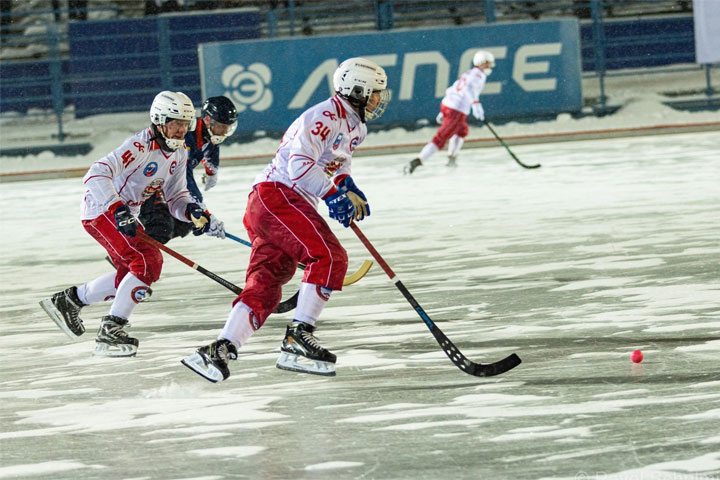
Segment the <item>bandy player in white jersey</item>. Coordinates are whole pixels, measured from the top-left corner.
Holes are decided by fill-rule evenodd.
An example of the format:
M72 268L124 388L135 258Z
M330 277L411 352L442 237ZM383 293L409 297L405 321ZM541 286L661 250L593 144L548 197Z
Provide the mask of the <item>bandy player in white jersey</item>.
M365 122L382 116L389 98L386 73L374 62L361 58L352 58L341 63L333 77L335 96L310 108L294 121L285 134L273 161L256 179L246 207L244 223L253 243L244 290L235 301L226 323L217 340L185 358L182 363L213 383L229 377L228 360L237 358L237 351L265 321L280 303L283 285L292 278L300 261L307 265L300 290L294 321L287 327L277 366L282 369L322 375L335 375L336 356L320 346L313 334L318 319L333 290L341 290L348 263L346 252L317 209L320 199L327 205L330 217L347 227L353 219L359 221L371 213L367 200L350 175L352 154L368 133Z
M464 73L448 88L440 106L440 112L435 120L441 125L432 140L424 146L419 155L404 167L404 173L410 174L434 154L444 148L445 144L449 142L448 151L448 166L456 166L457 155L460 150L469 131L467 120L467 116L472 109L473 116L479 120L484 122L484 110L478 98L495 64L494 56L490 52L481 50L475 53L473 60L474 67Z
M113 298L109 314L102 318L94 354L108 356L132 356L136 354L139 341L123 330L133 309L148 293L151 284L159 279L163 261L160 250L136 237L137 230L143 230L136 220L141 204L158 191L163 191L173 216L184 221L192 221L198 233L203 233L209 227L209 217L198 204L193 202L186 185L187 152L184 146L184 138L195 118L195 110L189 98L181 92L163 91L155 97L150 110L151 126L130 137L119 147L92 165L83 180L87 189L82 202L82 223L87 232L105 248L117 270L82 285L71 287L39 303L45 311L70 338L75 339L84 333L85 329L79 314L81 307Z

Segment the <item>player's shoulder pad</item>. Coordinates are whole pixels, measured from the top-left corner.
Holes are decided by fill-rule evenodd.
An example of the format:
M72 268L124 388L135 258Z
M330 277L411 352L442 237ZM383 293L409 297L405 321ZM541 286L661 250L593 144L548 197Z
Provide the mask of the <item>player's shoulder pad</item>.
M345 107L340 101L333 97L314 106L308 111L309 117L308 119L321 122L329 126L340 125L342 120L346 115Z
M153 142L151 141L152 135L151 129L147 128L142 130L127 138L124 143L120 148L131 149L140 153L144 153L150 150Z

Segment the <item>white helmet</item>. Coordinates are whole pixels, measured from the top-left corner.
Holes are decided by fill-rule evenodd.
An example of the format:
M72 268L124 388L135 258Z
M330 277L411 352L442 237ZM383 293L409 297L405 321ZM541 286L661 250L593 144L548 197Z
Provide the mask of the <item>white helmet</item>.
M334 89L339 96L347 100L350 104L359 109L362 122L378 118L382 115L390 98L390 94L387 88L387 76L383 68L368 59L358 57L345 60L338 67L333 76ZM367 103L372 93L378 91L382 94L380 102L371 112L366 110Z
M480 50L476 52L473 58L473 66L479 66L487 62L490 64L490 68L483 69L484 73L489 76L492 72L492 68L495 66L495 59L493 54L488 51Z
M150 111L150 118L153 125L162 126L166 124L168 120L176 119L190 121L190 130L194 130L195 124L195 109L192 102L188 96L181 92L163 91L154 98ZM159 130L168 148L173 151L183 146L185 139L169 139Z

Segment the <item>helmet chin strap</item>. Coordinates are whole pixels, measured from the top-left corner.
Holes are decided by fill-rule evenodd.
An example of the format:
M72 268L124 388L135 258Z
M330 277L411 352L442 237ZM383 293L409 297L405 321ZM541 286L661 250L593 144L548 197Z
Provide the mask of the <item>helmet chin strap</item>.
M164 133L164 132L161 126L158 130L159 136L158 134L156 139L160 145L163 150L170 151L175 151L182 147L185 139L176 139L168 138Z
M365 110L367 106L368 98L361 99L354 97L347 96L343 96L351 105L357 109L362 123L366 123Z

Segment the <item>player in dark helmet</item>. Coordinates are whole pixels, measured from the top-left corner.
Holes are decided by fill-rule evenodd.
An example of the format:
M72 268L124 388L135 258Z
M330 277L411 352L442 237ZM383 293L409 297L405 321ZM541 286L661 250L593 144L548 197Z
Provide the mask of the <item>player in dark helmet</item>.
M209 139L213 144L218 145L224 141L226 137L231 136L234 132L237 126L237 109L231 100L224 96L209 97L202 105L201 116L203 123L209 131Z
M211 219L207 235L225 238L224 224L209 212L203 201L203 197L192 172L202 162L204 169L202 180L205 192L215 186L217 182L220 158L218 145L234 133L237 126L237 109L231 100L223 95L207 98L202 106L200 117L196 119L195 128L187 133L184 140L185 146L188 151L187 176L187 185L192 197L205 211ZM192 229L192 224L174 219L169 213L166 200L160 192L144 203L139 217L149 235L162 243L166 243L172 238L186 236Z

